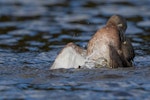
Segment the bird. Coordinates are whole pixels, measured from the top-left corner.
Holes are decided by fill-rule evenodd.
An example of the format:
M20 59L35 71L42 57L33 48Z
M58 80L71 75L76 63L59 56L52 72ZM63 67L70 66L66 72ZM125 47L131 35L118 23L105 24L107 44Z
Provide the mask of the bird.
M134 49L130 40L125 34L125 32L127 28L127 24L126 20L123 16L119 15L114 15L110 17L106 23L106 25L98 30L92 37L88 42L87 49L82 48L71 42L69 43L60 51L50 69L58 69L63 68L67 69L72 68L87 68L92 69L90 68L105 67L113 68L124 67L132 67L133 65L133 61L135 56Z
M125 32L127 28L127 24L126 20L123 16L119 15L114 15L110 17L106 23L106 25L98 30L92 37L89 41L87 47L87 55L86 59L88 59L88 61L92 61L98 63L99 63L99 59L103 59L106 62L104 62L105 67L115 68L122 67L132 67L133 65L133 60L135 56L134 49L129 38L126 37Z

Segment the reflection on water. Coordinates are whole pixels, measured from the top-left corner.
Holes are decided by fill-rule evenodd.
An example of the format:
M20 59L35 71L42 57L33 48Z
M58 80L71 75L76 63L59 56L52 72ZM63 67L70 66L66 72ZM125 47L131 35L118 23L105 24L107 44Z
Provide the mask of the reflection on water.
M63 99L87 99L85 100L97 99L146 99L150 98L150 87L149 83L150 69L150 46L150 11L149 13L150 5L150 1L146 0L142 1L138 0L86 0L59 0L59 2L56 0L0 0L0 95L0 99L48 99L50 98L58 100ZM112 14L120 14L126 17L128 21L128 28L126 34L132 41L136 53L135 62L135 68L115 69L96 69L88 70L90 69L78 70L73 69L65 70L63 69L51 71L48 70L55 58L58 52L69 42L73 42L78 45L86 48L87 42L96 31L96 30L104 25L106 21Z

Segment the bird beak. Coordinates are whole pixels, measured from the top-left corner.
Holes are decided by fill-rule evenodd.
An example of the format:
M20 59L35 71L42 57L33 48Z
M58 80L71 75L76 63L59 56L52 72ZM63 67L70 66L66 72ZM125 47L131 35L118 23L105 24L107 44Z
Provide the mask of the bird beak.
M118 24L118 28L119 26L120 28L124 26L122 24Z
M123 25L122 24L118 24L119 34L120 39L122 42L126 41L125 37L125 33L123 29Z

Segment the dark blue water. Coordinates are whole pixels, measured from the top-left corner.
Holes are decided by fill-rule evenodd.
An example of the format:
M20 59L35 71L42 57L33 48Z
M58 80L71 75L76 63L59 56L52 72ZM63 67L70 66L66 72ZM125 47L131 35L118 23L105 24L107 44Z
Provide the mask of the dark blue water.
M34 100L78 100L93 100L108 99L114 100L118 99L137 100L150 100L150 11L149 13L150 5L150 0L77 0L8 0L0 0L0 99L4 99L9 100L13 99ZM135 50L136 56L134 60L136 66L132 68L127 68L109 69L105 68L95 69L72 69L66 70L62 69L49 71L49 69L56 56L63 47L69 42L73 42L82 47L86 47L88 41L95 32L106 23L107 19L114 14L120 14L126 18L128 22L127 36L131 39Z

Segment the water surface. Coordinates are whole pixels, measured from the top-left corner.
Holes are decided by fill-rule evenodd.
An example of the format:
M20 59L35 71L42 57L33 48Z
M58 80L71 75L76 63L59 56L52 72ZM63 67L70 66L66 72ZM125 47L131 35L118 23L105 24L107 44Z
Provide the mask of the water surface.
M146 100L150 99L150 28L150 1L148 0L110 0L59 0L59 2L56 0L0 0L0 99L15 99L33 100L37 99L42 100L50 100L48 99L57 100L75 100L79 99L90 100L109 99L114 100L118 99L139 100ZM128 28L126 34L131 40L135 50L136 56L134 60L136 66L132 68L127 68L109 69L105 68L88 70L90 69L71 69L67 70L63 69L49 71L49 68L60 50L69 42L73 42L82 47L86 48L87 42L96 31L98 29L104 25L109 17L114 14L120 14L126 18L128 22Z

